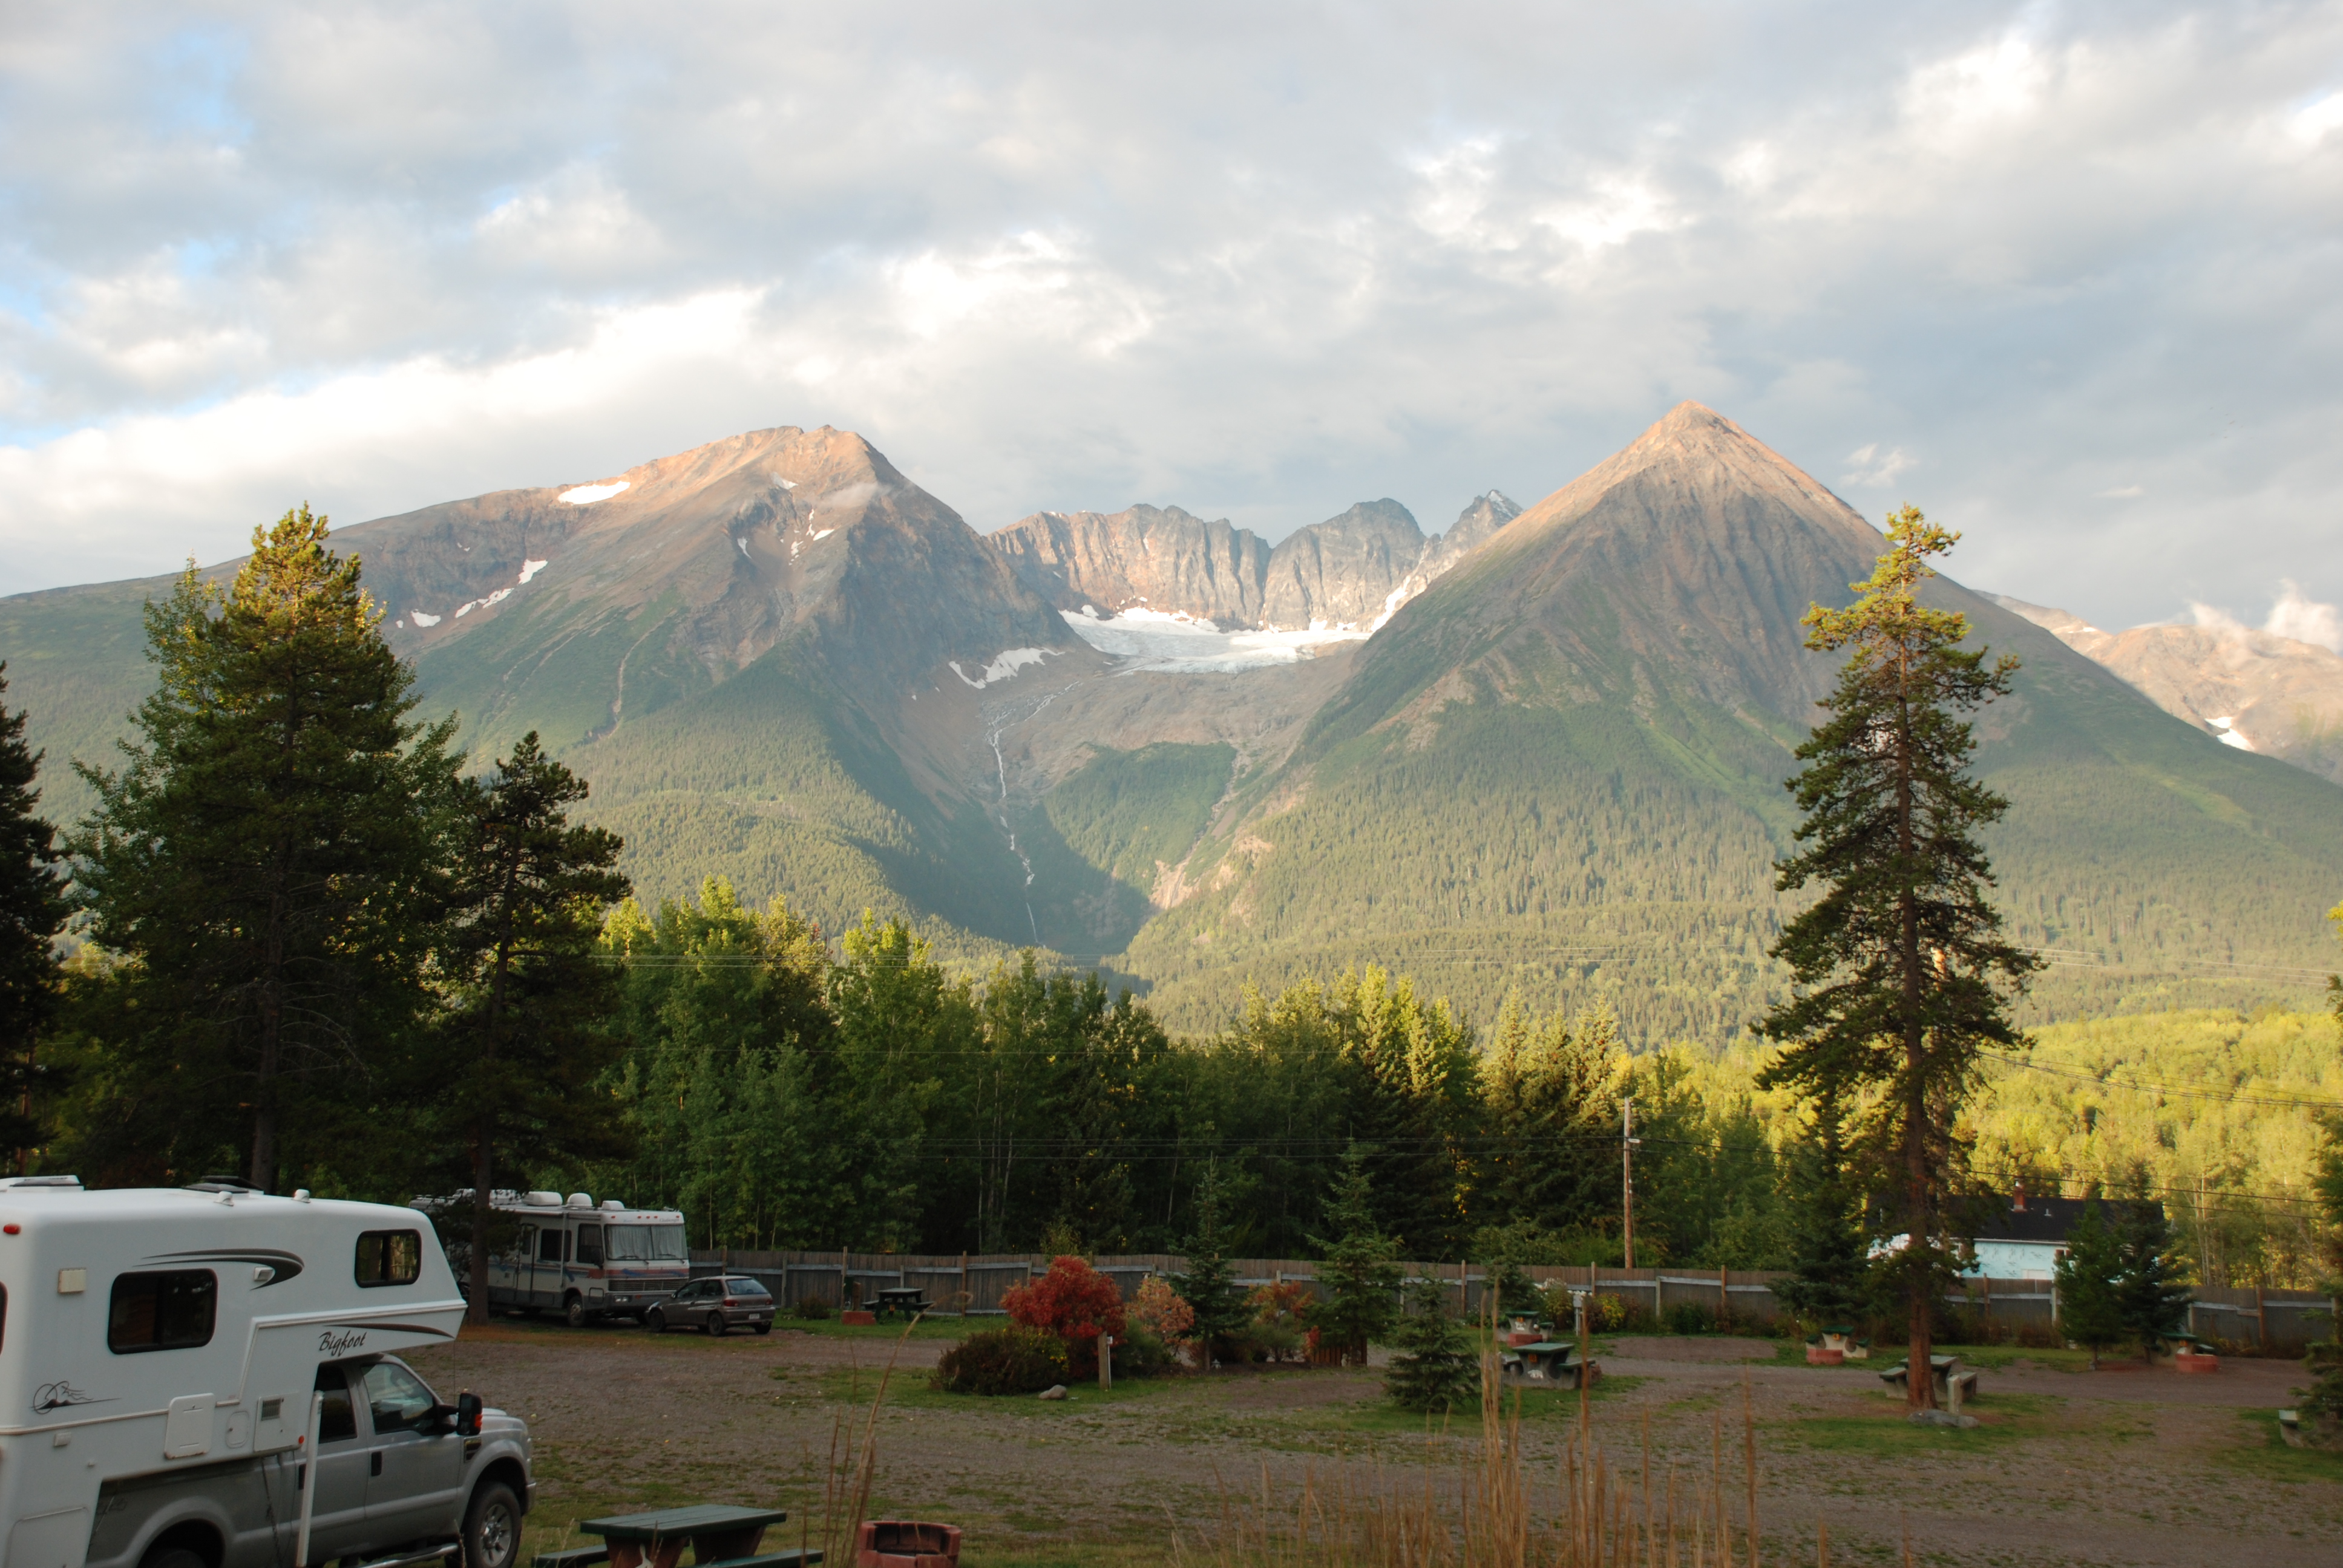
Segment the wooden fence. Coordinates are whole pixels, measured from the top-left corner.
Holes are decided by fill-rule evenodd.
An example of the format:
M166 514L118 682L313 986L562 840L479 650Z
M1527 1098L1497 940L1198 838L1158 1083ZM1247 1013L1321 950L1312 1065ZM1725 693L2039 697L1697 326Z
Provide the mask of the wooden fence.
M1000 1313L1006 1291L1046 1272L1051 1259L1045 1253L926 1255L838 1251L693 1251L694 1273L737 1272L759 1279L785 1305L815 1297L837 1309L850 1299L870 1302L881 1288L916 1286L942 1312L980 1315ZM1786 1271L1710 1270L1676 1266L1633 1270L1591 1266L1531 1266L1523 1271L1540 1286L1559 1282L1634 1303L1662 1323L1677 1306L1694 1305L1715 1319L1769 1326L1785 1310L1770 1286ZM2308 1291L2205 1287L2196 1291L2190 1332L2279 1354L2300 1354L2305 1344L2328 1333L2332 1303ZM2006 1328L2055 1326L2057 1305L2050 1281L1969 1279L1947 1303L1980 1321ZM1485 1311L1486 1272L1465 1264L1417 1262L1401 1263L1403 1279L1435 1282L1468 1314ZM1148 1275L1185 1272L1187 1259L1172 1254L1099 1256L1092 1263L1131 1300ZM1232 1259L1239 1284L1297 1283L1315 1293L1317 1261L1289 1259Z

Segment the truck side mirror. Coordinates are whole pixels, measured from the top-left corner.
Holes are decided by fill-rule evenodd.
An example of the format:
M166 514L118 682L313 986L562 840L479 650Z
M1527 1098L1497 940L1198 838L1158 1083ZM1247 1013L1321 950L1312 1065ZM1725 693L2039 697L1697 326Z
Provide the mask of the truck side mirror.
M472 1437L479 1435L482 1423L483 1402L478 1395L468 1391L459 1392L456 1412L456 1431L460 1436Z

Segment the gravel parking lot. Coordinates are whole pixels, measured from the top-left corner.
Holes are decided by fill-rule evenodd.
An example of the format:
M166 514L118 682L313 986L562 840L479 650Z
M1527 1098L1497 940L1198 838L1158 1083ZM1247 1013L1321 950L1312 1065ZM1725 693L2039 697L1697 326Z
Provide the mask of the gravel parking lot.
M948 1520L967 1528L970 1568L1161 1561L1177 1531L1193 1546L1232 1503L1346 1473L1359 1485L1427 1462L1447 1467L1478 1439L1474 1422L1449 1436L1383 1403L1376 1372L1271 1368L1079 1390L1065 1403L942 1396L925 1385L956 1324L926 1338L835 1328L712 1340L606 1326L580 1331L527 1322L502 1322L410 1359L446 1397L463 1386L528 1418L537 1437L540 1488L528 1550L577 1543L574 1521L607 1512L692 1502L778 1504L792 1511L789 1539L820 1507L833 1443L869 1412L888 1359L896 1364L877 1426L873 1513ZM1767 1341L1643 1338L1609 1345L1592 1418L1612 1463L1637 1471L1647 1429L1656 1481L1673 1464L1684 1486L1706 1473L1720 1421L1735 1495L1745 1387L1758 1432L1761 1512L1772 1561L1810 1560L1816 1522L1827 1519L1836 1558L1895 1561L1907 1529L1919 1560L1949 1563L2334 1564L2343 1536L2343 1458L2284 1449L2269 1415L2300 1375L2290 1362L2231 1362L2215 1377L2182 1377L2165 1370L2088 1374L2018 1358L1986 1371L1974 1432L1918 1431L1904 1423L1870 1370L1805 1368ZM1524 1402L1523 1453L1534 1474L1550 1474L1577 1410L1573 1397L1539 1392Z

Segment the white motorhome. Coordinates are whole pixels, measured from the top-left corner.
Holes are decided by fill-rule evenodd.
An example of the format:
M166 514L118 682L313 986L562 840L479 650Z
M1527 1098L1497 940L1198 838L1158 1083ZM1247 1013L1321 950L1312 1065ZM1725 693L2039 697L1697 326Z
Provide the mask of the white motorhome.
M0 1531L5 1568L276 1568L297 1562L308 1469L318 1471L307 1523L310 1563L464 1538L475 1568L510 1568L530 1491L527 1428L470 1398L447 1406L392 1352L454 1340L465 1308L427 1218L409 1208L267 1195L217 1183L184 1190L86 1191L68 1177L0 1180ZM309 1449L314 1393L322 1429Z
M491 1256L488 1275L490 1306L508 1310L559 1312L573 1327L606 1317L623 1317L640 1322L651 1308L663 1304L690 1278L682 1213L669 1210L629 1210L621 1201L606 1200L598 1206L588 1193L496 1191L492 1208L514 1226L508 1250Z

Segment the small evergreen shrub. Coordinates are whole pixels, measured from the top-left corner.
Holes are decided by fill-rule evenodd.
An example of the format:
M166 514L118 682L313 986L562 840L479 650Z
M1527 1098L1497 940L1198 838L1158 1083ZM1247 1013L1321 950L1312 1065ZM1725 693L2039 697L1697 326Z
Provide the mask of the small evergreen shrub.
M833 1314L833 1309L826 1300L819 1296L809 1294L799 1298L793 1312L798 1319L805 1321L820 1321L830 1319Z
M1404 1409L1433 1414L1469 1408L1479 1397L1480 1370L1477 1359L1460 1324L1446 1313L1438 1287L1420 1287L1410 1292L1408 1312L1397 1322L1393 1342L1399 1351L1385 1374L1385 1395Z
M1683 1335L1703 1335L1712 1332L1715 1326L1715 1317L1710 1309L1694 1302L1678 1302L1666 1309L1665 1321L1668 1332Z
M1067 1344L1057 1336L1019 1323L971 1334L944 1353L930 1381L940 1392L997 1396L1038 1392L1068 1379Z
M1159 1335L1134 1322L1116 1342L1111 1352L1114 1374L1117 1379L1161 1376L1176 1369L1178 1362L1176 1348Z

